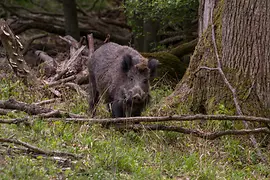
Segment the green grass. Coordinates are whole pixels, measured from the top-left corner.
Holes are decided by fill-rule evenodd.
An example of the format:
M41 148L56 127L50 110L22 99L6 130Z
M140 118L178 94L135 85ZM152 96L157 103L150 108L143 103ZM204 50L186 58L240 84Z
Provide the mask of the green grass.
M151 180L162 179L198 179L202 180L227 179L269 179L270 167L260 163L256 155L255 150L247 137L234 137L228 136L212 141L205 140L198 138L173 132L151 131L134 132L132 131L117 131L112 128L107 129L97 125L66 123L60 121L50 122L45 122L40 119L35 119L32 126L18 125L8 125L0 124L0 138L8 138L12 137L46 150L57 150L81 155L83 158L75 160L70 163L60 163L39 155L36 157L22 153L16 149L20 146L6 143L0 143L0 179L135 179L147 179ZM7 80L0 80L0 95L1 99L7 99L12 97L18 100L29 102L36 102L41 99L48 99L43 92L30 96L32 92L19 82ZM68 90L63 90L67 98L64 103L48 105L50 106L75 113L85 113L87 106L87 101L78 96L75 92ZM152 92L154 103L158 103L162 98L172 92L170 88L161 86ZM230 124L207 122L203 128L206 130L213 130L231 128ZM0 118L9 118L24 117L26 113L12 113L6 116L0 116ZM103 106L100 106L99 117L108 117L109 115ZM262 149L265 156L269 158L269 149ZM190 128L199 126L193 124L182 124ZM223 106L220 110L225 111Z

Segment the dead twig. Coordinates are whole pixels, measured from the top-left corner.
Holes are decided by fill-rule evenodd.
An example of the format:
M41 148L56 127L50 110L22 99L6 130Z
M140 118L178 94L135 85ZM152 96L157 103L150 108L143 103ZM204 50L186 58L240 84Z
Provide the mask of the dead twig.
M80 46L78 45L80 45L77 40L72 37L73 36L68 35L63 37L61 36L59 36L59 38L65 41L69 44L71 44L69 45L76 49L79 49Z
M72 88L76 90L77 93L85 98L88 98L88 95L86 91L85 91L77 84L69 82L70 83L65 83L65 85Z
M48 156L52 156L67 157L77 159L79 158L79 156L71 153L56 151L52 151L44 150L35 146L29 144L25 142L15 139L10 139L0 138L0 142L3 143L12 143L18 145L20 145L26 147L29 151L34 153L43 154Z
M66 78L62 79L61 79L57 81L51 82L47 84L48 87L52 87L57 85L71 81L76 79L76 75L73 75Z
M58 98L53 98L55 99L50 99L42 101L36 103L32 103L35 105L40 106L53 103L58 100L60 99Z

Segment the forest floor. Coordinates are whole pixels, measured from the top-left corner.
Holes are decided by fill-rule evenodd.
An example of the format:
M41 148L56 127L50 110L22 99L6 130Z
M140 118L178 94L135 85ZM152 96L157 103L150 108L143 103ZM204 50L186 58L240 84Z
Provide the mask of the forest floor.
M210 141L195 137L174 132L152 131L142 131L138 132L130 131L118 131L113 128L105 128L100 125L90 125L86 123L68 123L61 121L57 121L47 122L39 118L34 118L31 125L0 124L0 138L10 138L19 140L40 148L44 150L67 152L81 156L77 159L52 157L34 153L29 153L24 147L10 143L0 143L0 179L137 179L178 179L208 179L270 179L270 167L260 162L256 155L256 151L250 142L248 136L224 136L218 139ZM33 103L50 98L42 92L34 92L25 86L19 81L6 77L0 80L0 100L6 100L10 98L29 103ZM45 106L78 114L85 114L88 107L87 100L79 96L74 90L63 88L61 92L64 96L62 101L53 103ZM164 97L168 95L172 92L172 88L162 85L152 90L153 104L157 104ZM1 119L16 118L21 118L29 115L25 113L16 111L0 116ZM212 130L218 127L226 128L230 122L216 124L206 122L203 127L208 130ZM110 117L104 105L100 105L98 111L98 117ZM262 150L264 155L269 159L269 144L266 143ZM261 141L267 141L268 136L260 136ZM191 127L195 126L193 123L187 124L184 125ZM146 116L150 108L143 112Z

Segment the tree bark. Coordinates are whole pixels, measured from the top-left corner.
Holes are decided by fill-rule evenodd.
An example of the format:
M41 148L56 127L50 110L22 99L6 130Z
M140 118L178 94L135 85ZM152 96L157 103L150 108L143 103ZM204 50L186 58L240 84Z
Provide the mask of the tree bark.
M221 67L228 81L234 89L238 99L242 112L246 115L263 116L270 117L270 62L269 55L270 31L266 28L270 26L270 12L269 14L270 5L267 0L225 0L216 4L213 19L215 26L215 32L218 54L220 58ZM161 105L155 107L152 112L161 115L168 115L176 113L196 113L209 114L216 113L219 109L220 105L224 105L229 113L236 113L236 108L233 99L232 91L228 88L219 72L216 70L218 66L211 33L211 28L207 28L201 35L187 71L183 78L173 93L163 101Z
M212 8L214 7L214 2L216 1L210 0L200 0L199 15L199 38L207 28L209 24L210 13Z

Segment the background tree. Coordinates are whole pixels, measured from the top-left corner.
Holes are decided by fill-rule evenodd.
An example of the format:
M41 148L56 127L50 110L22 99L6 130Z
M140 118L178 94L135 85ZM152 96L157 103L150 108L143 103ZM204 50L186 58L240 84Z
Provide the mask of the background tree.
M145 1L137 0L133 1L129 0L125 1L126 13L128 17L128 23L131 25L134 36L135 48L141 50L145 52L153 51L157 48L160 50L162 46L167 47L172 44L176 44L180 42L187 42L196 38L197 34L197 10L199 4L197 0L183 0L175 1L159 0Z
M70 35L77 40L79 40L80 36L80 33L78 25L76 2L75 0L64 0L63 2L63 6L65 22L65 26L66 34L69 35Z

